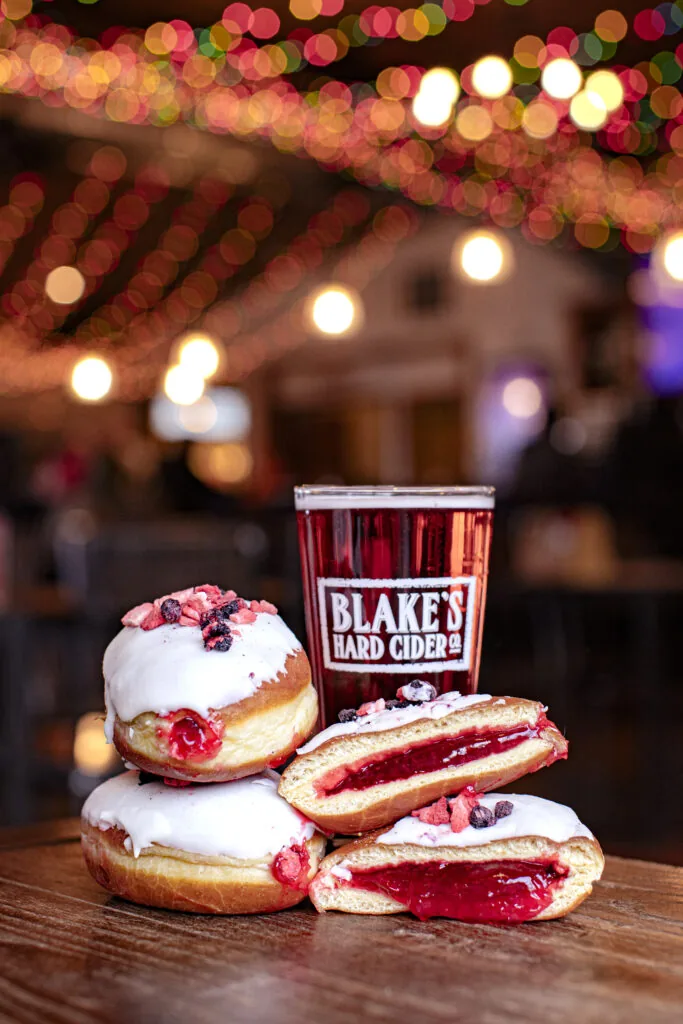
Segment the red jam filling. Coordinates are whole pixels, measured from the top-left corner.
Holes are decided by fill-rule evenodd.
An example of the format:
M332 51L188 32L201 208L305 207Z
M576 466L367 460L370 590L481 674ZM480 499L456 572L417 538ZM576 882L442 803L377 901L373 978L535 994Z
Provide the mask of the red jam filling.
M171 755L176 759L188 761L198 761L207 760L215 756L221 746L221 739L215 728L203 718L195 712L187 710L183 710L172 724L168 734L168 744Z
M309 887L308 874L310 867L310 858L306 846L302 844L297 844L282 850L276 855L271 870L275 879L282 884L300 891L307 892Z
M371 760L360 761L333 769L322 777L316 784L318 796L331 796L346 790L363 790L373 786L462 765L476 760L505 752L532 738L536 738L550 723L542 716L534 726L516 726L510 729L474 730L454 736L441 737L398 750L389 751ZM557 755L553 750L545 764L549 764L556 759Z
M382 894L397 900L423 921L434 916L473 922L495 921L504 922L521 922L531 920L549 906L568 869L556 861L505 860L487 863L471 862L443 862L409 863L353 872L351 880L342 884L355 888Z

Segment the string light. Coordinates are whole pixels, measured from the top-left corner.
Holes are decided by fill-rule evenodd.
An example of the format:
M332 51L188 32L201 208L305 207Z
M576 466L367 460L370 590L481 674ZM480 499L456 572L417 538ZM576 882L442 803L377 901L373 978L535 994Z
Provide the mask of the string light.
M511 268L511 255L508 247L501 237L488 231L472 231L457 241L453 251L453 262L456 269L469 280L476 283L490 283L500 279L508 273Z
M370 185L385 184L421 204L451 209L466 216L486 215L499 227L519 226L527 239L539 245L558 237L567 221L578 243L593 248L618 239L633 252L646 252L654 245L658 232L672 229L679 217L675 167L683 148L683 124L679 124L681 62L667 50L634 68L592 72L581 90L583 76L578 65L609 58L628 26L620 12L604 12L596 18L593 32L580 37L565 27L551 31L546 40L528 36L517 43L511 69L525 90L481 104L475 98L474 68L463 71L463 82L471 98L456 111L457 86L445 120L416 139L409 105L418 94L429 97L429 75L408 66L383 71L375 91L367 85L361 95L326 76L321 85L301 95L278 78L321 56L332 36L319 33L309 51L309 41L243 49L240 37L252 27L262 29L247 5L237 4L218 26L196 36L184 22L165 25L144 39L128 31L108 47L80 47L65 28L3 25L3 49L0 53L0 87L117 120L165 125L181 118L201 128L246 138L268 137L281 150L308 156ZM187 278L163 300L130 315L134 336L146 338L159 325L158 341L147 341L151 353L169 343L164 334L178 310L180 323L187 324L214 301L206 279L186 284ZM383 7L361 13L368 39L387 38L422 26L418 13L402 20ZM664 4L633 22L638 36L655 39L677 30L676 5ZM572 66L580 88L571 96L537 95L550 67L560 59ZM91 174L108 187L108 163L118 168L123 155L113 147L101 147L114 152L92 161ZM121 332L128 305L116 297L107 338ZM280 270L253 292L277 302ZM38 327L28 282L19 310ZM242 235L225 243L226 252L255 251ZM66 350L46 355L42 367L66 365ZM96 343L98 315L76 341ZM599 130L599 153L578 130ZM200 305L186 302L184 289L197 289ZM89 295L94 279L78 258ZM283 278L298 264L287 256ZM75 222L86 224L78 210L69 211ZM334 42L335 60L344 50ZM207 316L220 315L218 302ZM53 325L63 315L51 311ZM334 103L345 113L333 115ZM446 169L453 160L458 173ZM159 374L158 361L149 372ZM138 77L131 87L132 68Z
M472 70L472 84L474 89L480 96L491 99L499 98L509 92L513 83L513 75L509 63L500 56L485 56L476 62Z
M210 337L203 335L196 335L188 338L181 343L178 360L180 365L188 367L193 372L198 374L205 380L215 375L220 364L220 355L217 345Z
M412 109L413 115L419 123L428 127L439 127L451 119L454 105L459 95L460 89L457 77L450 69L435 67L426 72L421 79L419 89L413 100Z
M314 326L320 333L331 336L340 336L348 333L352 327L357 326L360 312L360 301L358 296L354 296L349 289L335 284L335 286L325 287L312 297L310 301L310 317Z
M76 397L85 402L95 403L100 401L108 395L112 386L113 376L108 364L105 360L97 356L88 356L79 360L73 368L71 376L71 388Z
M203 394L205 383L204 378L198 373L191 370L186 366L178 364L167 369L164 381L164 390L167 397L177 405L189 406L199 401Z
M45 282L45 293L50 300L61 305L71 305L79 301L84 293L86 284L83 275L75 266L59 266L48 273Z
M573 97L570 103L569 113L572 121L581 129L595 131L603 126L607 118L608 113L604 101L597 93L584 90Z
M587 78L585 84L585 92L591 94L598 94L607 112L612 112L618 109L623 102L625 93L623 83L616 73L607 69L603 69L590 74Z
M556 99L569 99L578 92L583 83L583 79L580 68L570 58L557 58L552 60L544 67L541 78L542 87L548 95Z

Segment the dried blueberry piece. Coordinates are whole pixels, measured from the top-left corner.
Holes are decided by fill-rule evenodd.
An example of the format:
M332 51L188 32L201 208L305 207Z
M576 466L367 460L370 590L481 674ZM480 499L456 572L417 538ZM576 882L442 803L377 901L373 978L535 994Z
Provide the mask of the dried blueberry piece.
M182 613L182 609L180 604L176 599L170 598L166 598L162 603L160 607L161 614L167 623L174 623L179 621Z
M224 607L220 607L209 612L201 619L200 626L203 630L210 626L213 626L217 624L224 624L226 628L229 628L229 614Z
M433 685L427 682L418 680L414 680L399 689L398 696L402 699L411 703L420 703L430 701L435 699L437 695L437 690Z
M473 828L480 829L490 827L495 823L495 816L493 811L482 805L478 805L471 810L469 820Z
M340 723L345 723L349 722L354 721L358 718L357 712L353 709L345 709L340 711L338 715L338 719Z
M209 619L202 627L202 632L205 639L217 636L223 636L230 633L230 626L228 622L224 622L216 619Z
M219 611L227 618L232 614L237 613L240 609L241 605L239 599L235 599L217 609Z
M213 650L221 652L227 651L231 648L233 640L231 633L207 637L204 643L205 649L210 651Z
M391 699L391 700L386 701L386 708L391 710L400 709L406 708L411 706L411 702L406 700Z
M494 812L496 820L509 816L513 812L514 806L512 802L507 800L502 800L495 803Z

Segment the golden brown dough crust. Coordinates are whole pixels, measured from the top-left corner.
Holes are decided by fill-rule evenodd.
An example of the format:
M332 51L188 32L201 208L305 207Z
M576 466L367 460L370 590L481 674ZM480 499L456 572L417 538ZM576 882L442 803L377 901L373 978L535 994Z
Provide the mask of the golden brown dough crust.
M274 912L297 904L305 898L307 892L281 884L271 873L272 858L269 862L252 862L187 854L172 848L157 846L144 850L137 859L125 850L126 833L117 827L103 831L83 820L82 825L82 849L87 866L94 879L104 888L116 895L135 903L168 909L210 914L245 914ZM305 842L311 863L307 881L313 880L325 849L325 838L317 834Z
M263 683L253 695L225 708L214 709L214 719L219 719L222 725L221 748L215 756L206 760L185 760L172 757L163 734L163 720L151 711L142 714L129 723L116 717L114 725L114 745L124 759L141 769L155 774L184 781L224 782L244 777L283 763L312 732L318 716L317 695L311 683L310 665L304 650L300 650L287 657L284 669L273 680Z

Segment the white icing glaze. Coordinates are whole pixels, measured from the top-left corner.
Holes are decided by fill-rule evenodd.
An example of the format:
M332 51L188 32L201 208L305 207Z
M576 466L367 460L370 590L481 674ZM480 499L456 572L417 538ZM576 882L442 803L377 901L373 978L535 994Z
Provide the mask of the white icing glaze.
M126 772L107 781L94 790L83 807L82 816L88 823L102 830L117 826L127 832L126 847L137 858L141 851L155 844L176 848L191 853L255 860L274 855L284 847L312 838L315 826L277 794L279 775L269 770L235 782L172 787L160 782L138 783L138 771Z
M300 754L307 754L329 740L342 736L390 730L423 719L438 719L454 711L461 710L473 705L490 701L492 697L486 694L474 694L462 696L456 690L441 695L432 701L412 705L408 707L369 713L353 721L344 723L335 723L316 735L297 751Z
M506 800L513 804L513 812L488 828L476 829L469 825L462 832L454 833L449 824L439 825L429 825L412 816L403 817L390 830L379 837L376 842L383 845L394 845L407 844L434 847L460 847L481 846L492 842L520 837L539 836L560 843L575 837L592 837L592 833L582 823L571 808L537 796L488 793L479 798L482 805L493 810L497 801Z
M108 646L103 661L107 715L105 725L107 740L112 741L115 714L128 723L144 711L162 715L187 707L206 717L210 710L225 707L253 695L261 684L276 677L284 669L287 656L300 649L301 644L278 615L258 613L254 623L237 625L240 634L227 652L205 651L200 627L166 625L147 631L137 627L124 627Z

